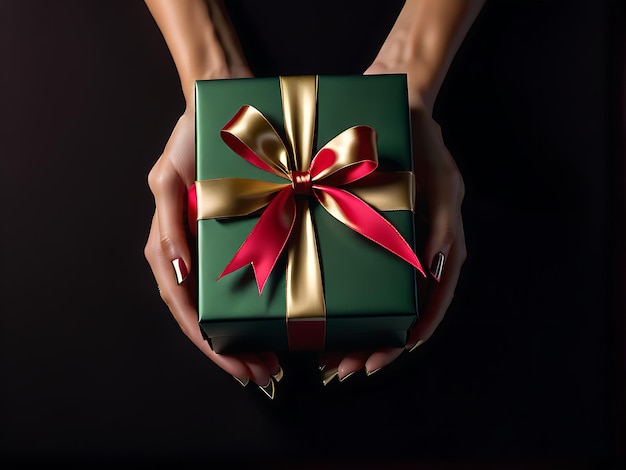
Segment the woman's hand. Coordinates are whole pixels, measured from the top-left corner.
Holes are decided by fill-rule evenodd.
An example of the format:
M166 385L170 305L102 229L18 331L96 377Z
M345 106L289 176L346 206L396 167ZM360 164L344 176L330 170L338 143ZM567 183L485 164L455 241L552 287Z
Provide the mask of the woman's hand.
M426 227L428 234L420 258L431 268L426 279L418 279L420 315L405 348L387 348L376 351L360 351L347 354L329 353L321 355L320 364L322 368L322 382L326 385L336 376L341 381L363 368L368 376L392 362L402 354L405 349L412 351L431 337L451 304L462 266L466 258L466 250L461 209L464 193L463 179L451 155L444 144L439 125L423 109L412 109L412 134L417 193L416 228Z
M360 351L347 354L328 353L321 355L322 381L324 386L336 377L341 381L364 367L368 376L392 362L406 350L412 351L431 337L451 304L462 266L467 258L461 209L465 191L463 179L443 140L440 127L431 116L433 104L451 61L466 33L482 6L484 0L407 0L393 27L372 64L364 73L368 75L377 74L402 73L407 75L408 95L411 117L414 171L416 176L417 198L416 227L420 228L425 226L428 232L420 257L430 269L428 277L418 281L420 315L404 348L388 348L375 351Z
M199 325L196 304L194 258L190 249L192 239L187 221L186 196L195 179L195 81L202 79L249 78L253 76L239 43L222 0L144 0L165 39L178 71L182 90L187 105L184 113L178 120L162 154L149 173L148 182L155 199L155 210L144 253L156 280L161 296L185 335L210 359L244 386L252 381L271 399L274 395L274 383L282 378L282 370L274 353L236 355L217 355L203 338Z
M151 169L148 178L149 187L153 194L156 206L145 250L145 256L151 268L163 299L185 335L210 359L244 386L250 381L256 384L272 399L274 394L274 381L280 380L283 372L274 353L237 355L217 355L202 335L199 327L195 292L194 257L189 246L193 246L186 218L186 196L188 188L194 183L195 169L195 118L193 109L188 109L178 120L162 154ZM238 76L253 76L246 69L237 71Z

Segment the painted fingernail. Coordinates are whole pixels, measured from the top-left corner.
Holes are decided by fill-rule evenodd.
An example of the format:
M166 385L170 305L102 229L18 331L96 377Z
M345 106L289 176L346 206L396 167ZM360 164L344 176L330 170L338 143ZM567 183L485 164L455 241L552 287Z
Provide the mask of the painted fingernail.
M189 272L182 258L177 258L171 261L174 271L176 281L178 285L185 281L189 273Z
M279 366L279 368L278 372L272 375L272 376L277 383L280 382L283 377L283 371L282 367Z
M340 383L343 382L350 377L356 373L356 371L353 371L351 372L345 376L341 378L339 378L339 381Z
M334 369L324 370L321 375L322 377L322 384L325 386L329 384L338 374L338 370L339 369L335 368Z
M268 397L272 400L273 400L275 392L274 379L273 381L270 377L268 384L264 386L259 385L259 389Z
M379 367L379 368L372 370L371 371L366 368L365 373L366 371L366 376L368 376L368 377L374 374L382 369L382 367Z
M408 350L410 353L414 351L420 346L425 343L426 340L424 339L420 339L410 348Z
M246 377L243 379L241 379L235 376L232 377L242 386L245 387L247 386L249 382L249 379L250 378Z
M440 281L445 262L445 255L439 251L435 257L431 265L430 272L434 279L438 282Z

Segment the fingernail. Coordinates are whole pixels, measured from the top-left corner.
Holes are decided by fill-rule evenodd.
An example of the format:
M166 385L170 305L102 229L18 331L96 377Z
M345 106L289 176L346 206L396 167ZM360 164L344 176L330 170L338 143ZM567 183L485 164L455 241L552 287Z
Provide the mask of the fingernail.
M374 374L382 369L382 367L380 367L376 369L370 371L366 369L365 372L366 372L366 376L368 376L368 377Z
M259 387L265 394L267 396L272 400L273 400L275 391L274 382L270 377L268 384L265 386L260 386L259 384Z
M238 383L244 387L246 387L247 386L249 382L249 379L250 378L246 377L243 379L241 379L235 376L232 377L238 382Z
M445 255L439 251L435 257L431 265L430 272L434 279L438 282L440 281L445 262Z
M187 267L184 262L182 258L177 258L171 261L173 267L176 281L179 286L183 282L184 282L187 277L189 273Z
M426 340L424 339L420 339L408 350L410 353L414 351L420 346L425 343Z
M339 381L340 383L344 381L356 373L356 371L353 371L351 372L342 378L340 376Z
M322 384L325 386L329 384L338 374L338 369L336 368L334 369L326 370L322 371Z
M283 371L282 367L279 366L279 369L277 373L272 375L272 376L276 382L280 382L283 377Z

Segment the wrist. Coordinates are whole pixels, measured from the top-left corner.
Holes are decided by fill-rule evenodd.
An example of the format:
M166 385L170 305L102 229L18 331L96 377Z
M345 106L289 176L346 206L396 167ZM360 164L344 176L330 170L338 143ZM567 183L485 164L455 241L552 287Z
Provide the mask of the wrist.
M212 80L232 78L249 78L254 77L247 63L239 63L230 65L223 61L213 61L207 68L190 73L181 79L181 83L186 104L186 109L195 110L195 82L198 80Z
M402 10L374 62L382 63L389 73L407 73L410 99L412 106L418 107L422 106L431 113L438 92L452 60L473 19L482 5L483 0L407 0Z
M414 59L408 63L405 67L407 71L408 90L409 102L412 109L423 111L431 115L440 86L440 82L437 78L437 75L429 69L429 64L418 59Z
M180 74L181 85L187 108L195 108L195 82L199 80L208 80L228 78L229 74L227 65L225 61L218 57L213 56L210 63L205 63L201 66L198 64L192 69L184 71Z
M369 75L376 74L384 74L401 73L407 75L407 88L409 104L411 109L423 111L431 113L434 101L437 91L431 82L424 79L424 75L421 71L422 67L418 61L389 61L379 55L374 63L366 70L365 74Z

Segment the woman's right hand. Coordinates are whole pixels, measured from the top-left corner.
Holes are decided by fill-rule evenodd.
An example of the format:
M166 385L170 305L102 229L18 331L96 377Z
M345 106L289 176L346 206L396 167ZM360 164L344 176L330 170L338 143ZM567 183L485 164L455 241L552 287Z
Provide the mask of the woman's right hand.
M144 253L153 273L161 296L185 335L210 359L244 386L251 381L260 387L271 399L274 395L274 385L282 376L282 370L275 353L232 355L216 354L202 335L196 305L194 257L191 253L190 242L195 243L187 221L186 196L195 179L195 80L204 80L253 77L224 4L223 0L144 0L163 35L178 71L187 109L178 120L161 155L149 172L148 182L155 199L155 210Z
M155 201L155 209L144 253L153 273L161 296L183 332L205 355L244 386L250 381L254 383L272 399L274 395L274 384L282 377L282 370L275 353L232 355L216 354L202 335L199 325L195 298L195 261L191 253L190 244L193 240L186 219L186 196L188 188L194 183L195 171L195 111L189 108L178 120L162 154L149 172L148 182Z

